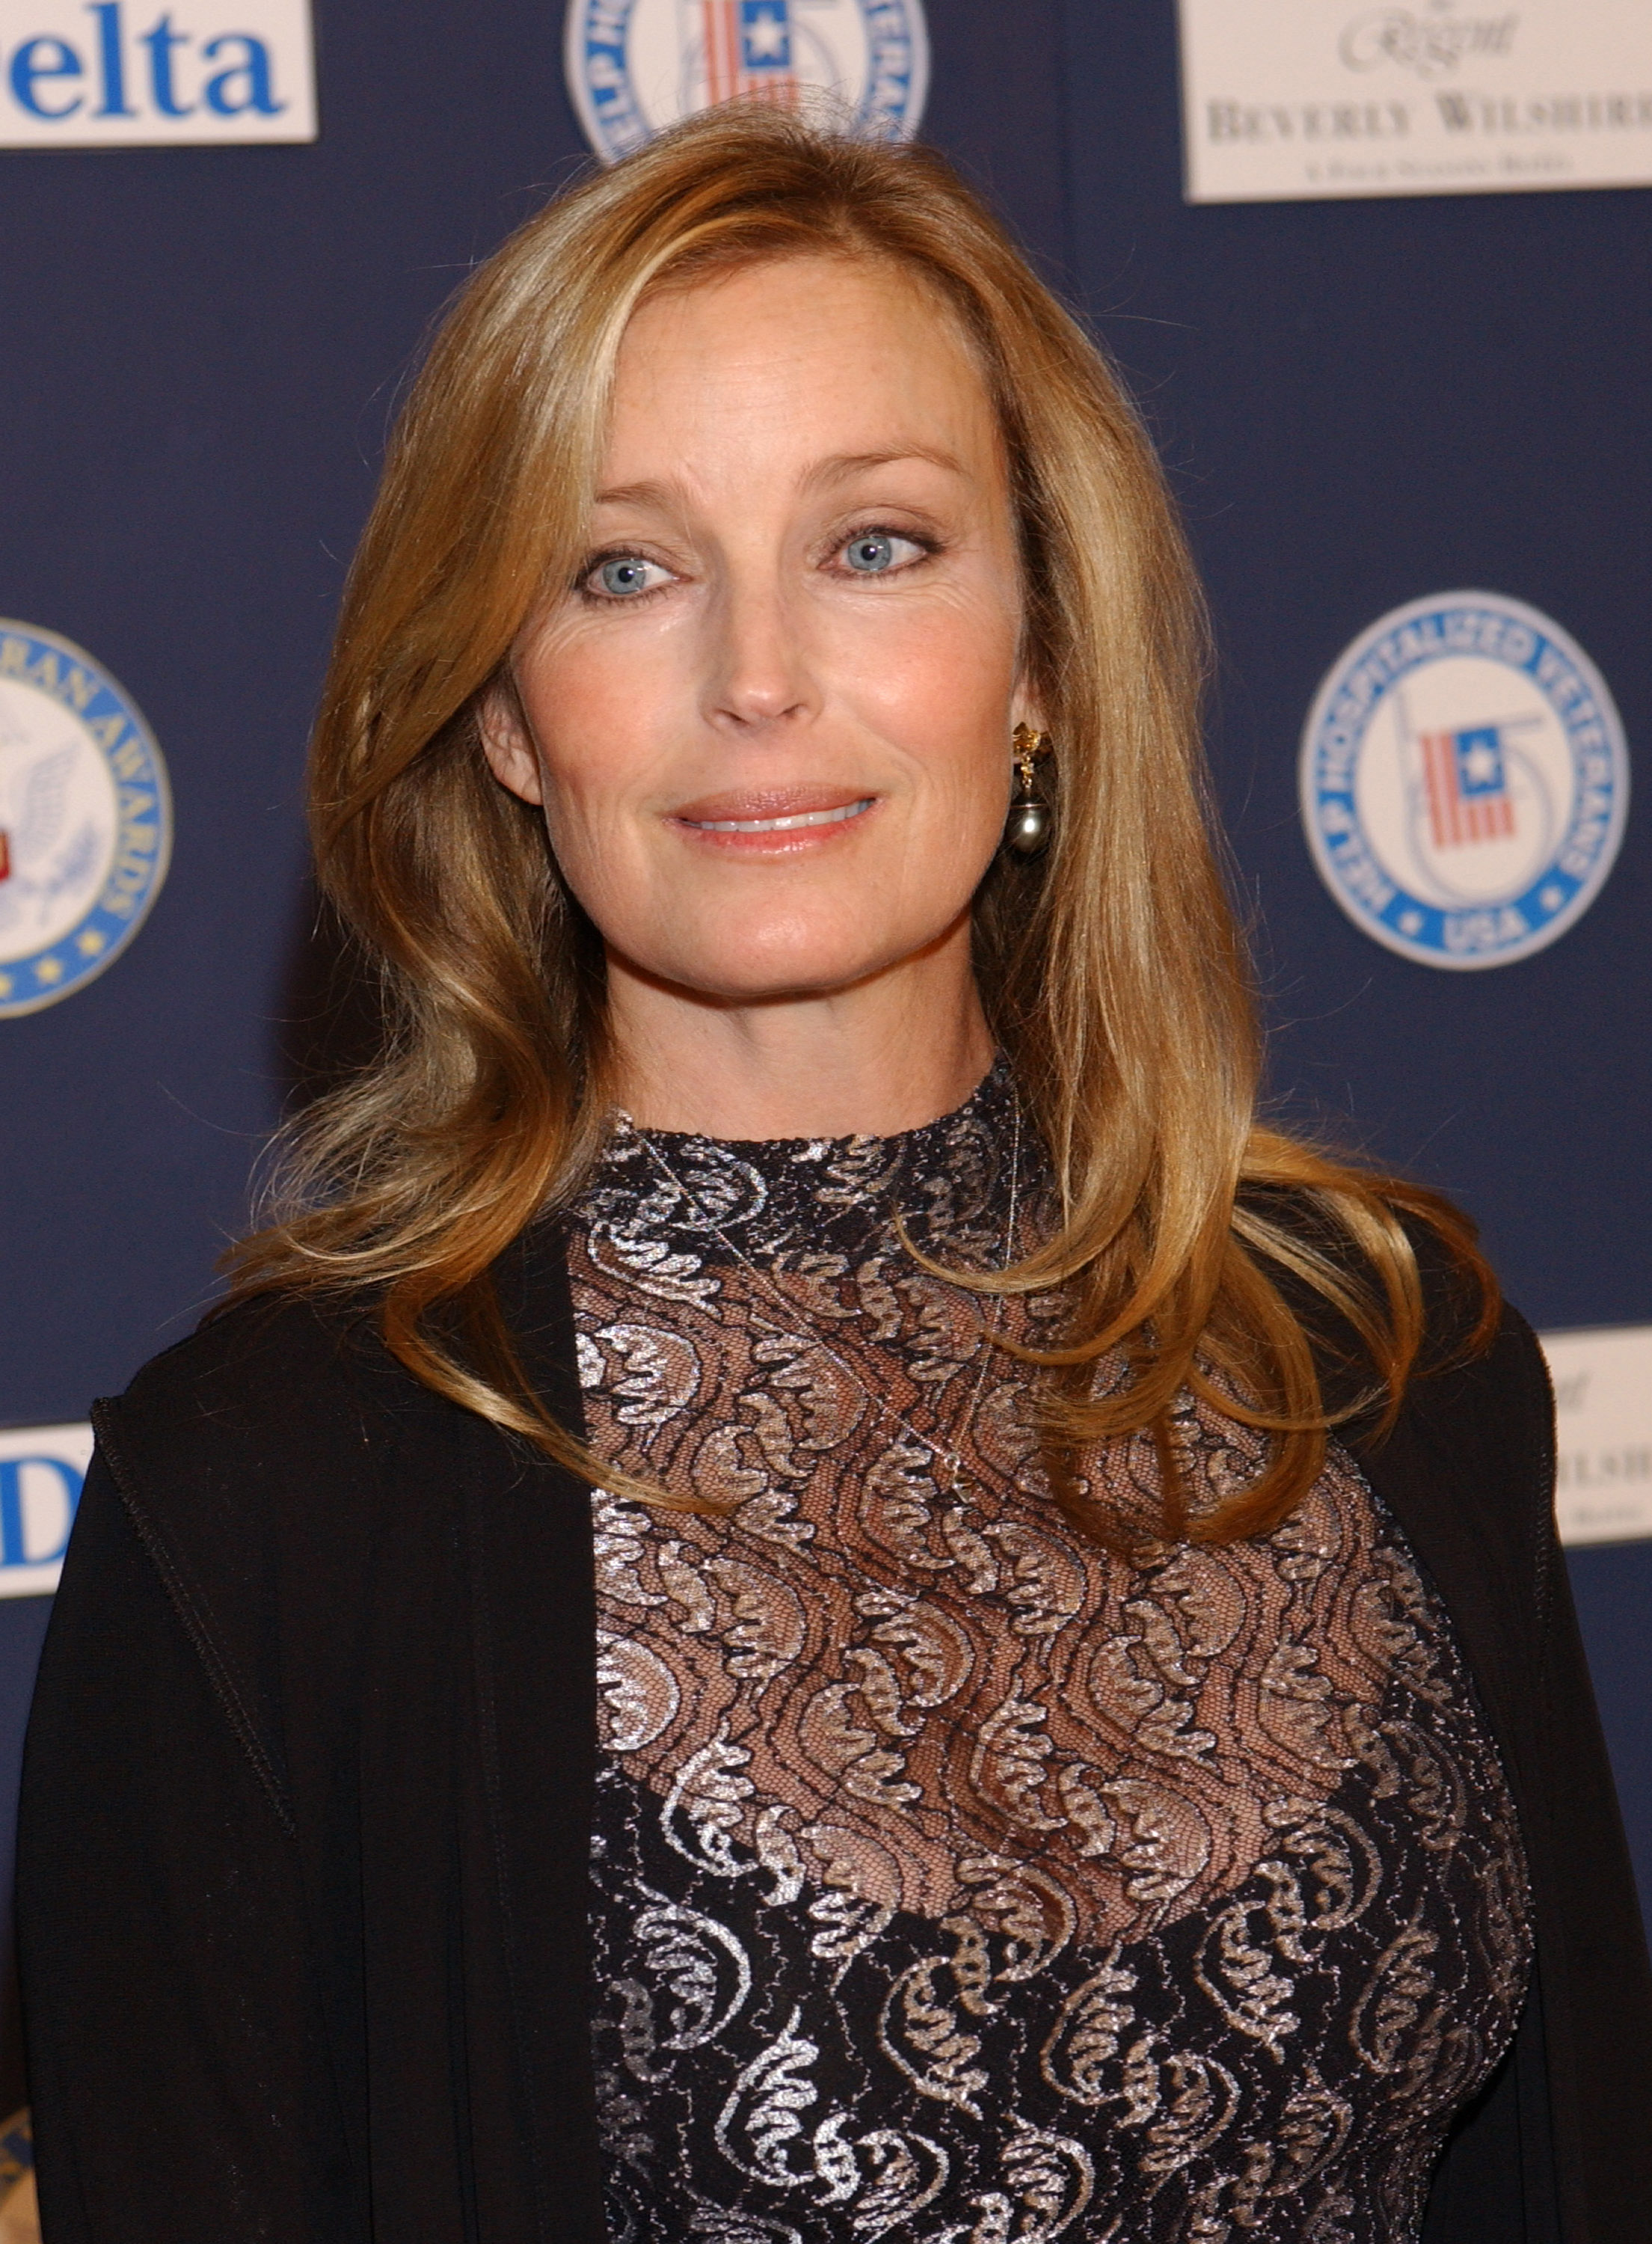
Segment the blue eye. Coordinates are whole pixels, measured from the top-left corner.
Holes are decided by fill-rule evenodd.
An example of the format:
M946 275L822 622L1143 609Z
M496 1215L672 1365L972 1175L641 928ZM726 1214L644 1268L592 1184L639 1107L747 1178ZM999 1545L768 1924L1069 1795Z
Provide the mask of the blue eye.
M916 539L892 532L869 529L856 535L839 551L847 567L857 574L875 575L902 568L923 556L927 549Z
M637 555L618 555L601 562L592 573L597 589L608 597L624 599L654 589L668 572Z
M844 550L846 564L858 573L873 574L885 572L895 561L895 539L887 533L867 532L851 540Z

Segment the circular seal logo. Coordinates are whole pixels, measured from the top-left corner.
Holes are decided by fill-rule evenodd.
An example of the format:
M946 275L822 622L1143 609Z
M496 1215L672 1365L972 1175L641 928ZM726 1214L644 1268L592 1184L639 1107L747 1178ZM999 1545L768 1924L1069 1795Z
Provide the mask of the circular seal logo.
M160 753L143 717L123 688L83 650L51 632L0 619L0 1017L26 1014L56 1003L101 973L131 941L163 883L171 849L171 801Z
M1604 885L1620 845L1628 807L1628 761L1622 723L1601 675L1568 633L1535 609L1499 594L1463 591L1416 600L1384 616L1349 646L1323 682L1305 727L1300 761L1301 811L1316 864L1336 901L1362 930L1398 954L1446 970L1479 969L1508 963L1551 943L1582 915Z
M606 161L617 160L671 123L723 101L745 98L791 107L807 91L830 91L844 106L853 130L873 138L899 139L916 132L927 90L928 60L927 33L920 0L568 0L564 65L570 98L593 148Z

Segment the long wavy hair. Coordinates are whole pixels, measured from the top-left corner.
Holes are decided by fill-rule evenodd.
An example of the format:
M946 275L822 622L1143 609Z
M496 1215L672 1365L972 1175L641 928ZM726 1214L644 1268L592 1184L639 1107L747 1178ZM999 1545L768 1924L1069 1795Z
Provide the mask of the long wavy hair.
M1150 443L1106 359L939 154L919 146L871 145L770 110L705 114L572 187L522 227L462 287L409 394L350 575L312 747L310 814L319 882L381 989L385 1033L373 1063L302 1112L284 1133L285 1183L266 1226L232 1250L232 1301L276 1291L370 1302L388 1349L425 1384L611 1488L615 1474L559 1423L524 1377L489 1273L534 1220L569 1201L600 1147L610 1105L602 944L558 875L541 815L496 784L482 753L478 717L529 618L579 566L622 333L645 295L744 264L809 255L881 260L914 276L962 323L998 414L1019 523L1029 664L1055 742L1055 840L1030 867L1001 855L975 901L974 948L986 1011L1060 1193L1056 1228L1005 1274L963 1275L985 1291L1063 1290L1063 1345L1037 1355L1054 1498L1092 1534L1122 1549L1133 1531L1089 1501L1078 1466L1085 1445L1149 1429L1163 1463L1163 1535L1222 1542L1268 1530L1306 1492L1342 1417L1394 1410L1424 1337L1419 1227L1476 1288L1483 1339L1497 1304L1466 1220L1421 1189L1372 1175L1258 1122L1259 1045L1247 968L1211 844L1199 741L1207 632L1197 581ZM1184 1389L1268 1436L1266 1467L1220 1511L1191 1516L1176 1473L1168 1411ZM716 1490L678 1498L637 1485L645 1500L716 1504Z

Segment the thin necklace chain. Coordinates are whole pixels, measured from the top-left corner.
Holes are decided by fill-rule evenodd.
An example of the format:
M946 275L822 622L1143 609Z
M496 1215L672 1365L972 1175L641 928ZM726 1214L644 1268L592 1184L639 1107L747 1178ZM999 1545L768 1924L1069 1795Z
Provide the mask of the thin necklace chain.
M873 1388L849 1361L815 1332L792 1330L788 1336L819 1352L845 1373L881 1416L900 1426L944 1470L946 1492L957 1493L968 1477L958 1447L947 1448L927 1436ZM705 1209L650 1136L628 1116L624 1118L660 1173L698 1215L731 1257L769 1297L781 1305L791 1325L799 1321L796 1307L776 1283L747 1256ZM1014 1102L1008 1206L1001 1269L1008 1267L1013 1254L1018 1213L1022 1124L1019 1101ZM990 1327L983 1327L981 1366L958 1430L959 1443L974 1423L991 1361L991 1341L1001 1321L1004 1301L999 1297Z

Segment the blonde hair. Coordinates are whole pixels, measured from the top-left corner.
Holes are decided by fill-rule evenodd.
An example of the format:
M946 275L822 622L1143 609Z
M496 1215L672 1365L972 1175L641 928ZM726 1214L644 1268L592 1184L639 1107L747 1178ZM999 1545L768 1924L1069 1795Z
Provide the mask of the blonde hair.
M1003 430L1024 560L1028 660L1055 742L1055 841L1032 868L1000 855L976 903L976 968L989 1021L1055 1170L1063 1220L1037 1251L985 1288L1067 1291L1066 1346L1046 1355L1048 1452L1055 1500L1106 1542L1126 1534L1082 1497L1075 1460L1084 1444L1150 1428L1165 1465L1163 1534L1225 1541L1274 1524L1312 1484L1338 1417L1395 1406L1423 1337L1422 1288L1406 1219L1426 1225L1480 1287L1482 1336L1496 1305L1465 1221L1427 1193L1367 1174L1257 1123L1259 1048L1244 956L1209 841L1198 735L1206 633L1197 585L1150 445L1104 358L937 153L847 139L772 110L699 117L571 189L519 230L467 283L440 331L402 414L349 579L312 749L312 829L320 884L383 986L387 1031L378 1058L290 1125L285 1213L233 1251L233 1300L266 1291L371 1293L388 1348L427 1385L613 1485L527 1385L492 1291L491 1266L542 1211L568 1202L601 1145L608 1105L601 943L559 879L540 816L496 783L481 749L477 713L530 613L579 564L621 335L647 293L755 260L826 254L893 262L952 307L976 354ZM1172 1401L1186 1388L1272 1436L1266 1470L1217 1514L1189 1520L1166 1432ZM1332 1409L1318 1376L1333 1332L1352 1382ZM1118 1350L1130 1375L1098 1382L1096 1360Z

